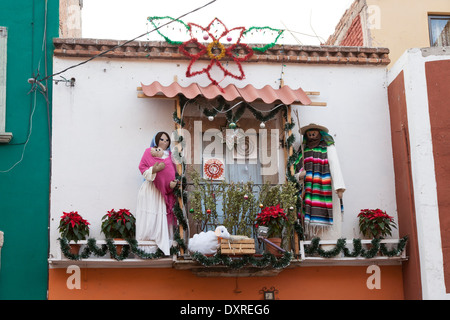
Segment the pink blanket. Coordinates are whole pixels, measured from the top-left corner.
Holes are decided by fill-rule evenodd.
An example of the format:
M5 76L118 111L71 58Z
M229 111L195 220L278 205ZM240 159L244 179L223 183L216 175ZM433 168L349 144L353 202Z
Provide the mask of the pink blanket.
M172 161L171 153L169 150L169 156L164 159L151 156L151 148L147 148L144 153L142 157L141 161L139 165L139 169L142 174L147 170L158 162L165 162L165 168L156 174L155 180L153 182L156 188L160 191L164 198L166 204L168 224L175 226L177 223L177 221L173 211L173 207L175 203L176 198L172 190L169 185L175 178L176 169L175 165Z

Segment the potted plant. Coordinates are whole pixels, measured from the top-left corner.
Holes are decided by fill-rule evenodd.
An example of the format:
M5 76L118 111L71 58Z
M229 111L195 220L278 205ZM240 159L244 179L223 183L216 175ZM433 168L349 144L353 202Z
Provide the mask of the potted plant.
M78 254L81 245L76 243L80 240L85 240L89 235L89 225L91 224L84 219L75 211L69 212L63 212L63 216L61 216L60 224L58 228L61 236L69 241L74 241L76 244L69 244L71 249L69 250L73 254Z
M256 229L260 226L268 227L267 235L267 239L271 242L280 247L282 240L282 231L288 220L286 214L279 204L275 206L264 207L261 211L256 218ZM269 245L267 249L270 252L278 256L277 250Z
M105 235L107 239L121 240L126 239L133 239L135 236L136 225L136 221L134 215L127 209L121 209L117 211L114 208L106 213L102 218L101 231ZM117 246L118 252L116 253L120 254L122 245Z
M389 216L386 212L379 209L362 209L358 215L360 232L365 236L375 238L379 238L392 235L392 228L397 228L395 223L393 217Z

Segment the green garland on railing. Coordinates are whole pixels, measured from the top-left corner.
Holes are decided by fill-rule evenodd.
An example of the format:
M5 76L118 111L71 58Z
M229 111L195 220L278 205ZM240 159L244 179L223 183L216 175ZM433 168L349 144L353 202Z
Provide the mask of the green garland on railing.
M218 253L213 256L208 257L198 252L192 253L191 256L192 258L200 263L204 266L208 267L221 264L225 266L229 267L233 269L239 269L247 265L252 265L259 268L263 268L271 266L275 269L280 269L285 268L291 264L292 253L286 251L281 258L277 258L272 254L267 252L263 254L261 258L259 258L252 256L245 256L237 258L232 258L229 256Z
M298 219L295 224L294 222L294 232L296 232L299 238L299 240L304 240L304 230L302 224L301 224Z
M301 212L302 204L301 191L301 187L299 183L295 177L291 172L290 168L295 162L299 156L299 152L301 152L301 147L296 151L293 147L293 152L291 156L288 156L286 167L286 176L287 180L293 183L296 187L298 191L296 207L299 213ZM284 110L285 125L286 147L288 150L294 144L295 140L295 136L292 132L289 136L287 133L295 127L295 122L291 119L289 123L287 120L287 109Z
M176 178L181 184L181 189L178 185L173 191L176 197L182 199L183 208L186 208L187 197L186 188L186 178L182 175L176 172ZM180 205L179 201L176 201L173 210L178 222L183 228L185 231L188 228L186 220L184 216L183 210ZM179 96L180 100L180 114L182 114L185 106L188 101L188 99L181 95ZM185 124L183 120L177 116L177 110L175 110L173 114L173 120L183 128ZM183 140L183 136L179 135L176 131L175 140L182 149L186 143ZM178 245L178 250L181 246L181 248L185 249L184 239L179 238L179 232L177 241ZM184 172L186 167L186 163L182 162L182 171ZM181 153L180 150L176 150L179 152L180 159L181 157Z
M99 248L96 243L96 240L92 238L88 239L87 244L81 254L74 254L70 253L70 246L68 240L64 238L59 239L62 252L67 259L74 260L88 259L92 253L96 256L103 257L109 252L111 257L118 261L126 260L131 252L142 259L155 259L164 257L163 252L158 249L156 253L147 253L138 248L138 244L136 240L132 239L127 239L128 244L123 246L122 251L118 256L115 243L110 239L106 239L106 244L102 244ZM269 253L265 253L261 258L256 258L252 256L246 256L242 258L233 258L219 254L212 257L207 257L197 252L191 255L196 260L206 266L221 264L228 266L234 269L238 269L249 264L261 268L271 266L276 269L284 268L289 265L292 257L292 253L285 252L283 256L278 259L273 255ZM179 233L175 233L174 237L180 247L186 248L183 241L179 237ZM172 247L171 254L175 253L176 248Z
M396 247L388 250L385 243L381 243L380 239L374 238L371 242L372 248L368 250L362 249L361 239L353 239L353 251L351 252L346 246L346 239L342 238L338 240L336 245L333 249L327 250L320 249L320 238L313 238L310 245L305 246L305 254L311 255L316 254L324 258L334 258L342 252L345 257L356 257L373 258L379 252L388 257L399 256L404 250L409 236L405 236L399 240L399 242ZM92 254L101 257L105 256L109 251L111 258L121 261L129 257L130 252L142 259L155 259L164 257L163 252L159 249L154 253L147 253L138 248L138 242L134 239L126 239L128 244L123 246L122 252L118 255L116 250L116 246L111 239L106 239L106 243L98 247L94 238L88 239L87 244L81 254L74 254L70 253L70 246L68 240L64 238L59 239L62 252L64 256L71 260L79 260L88 258ZM284 268L288 266L293 256L291 252L285 252L283 256L278 259L272 254L267 252L263 254L262 258L257 258L253 256L245 256L241 258L234 258L218 253L210 258L200 253L196 252L191 254L192 258L205 266L209 266L222 264L231 268L237 269L250 264L256 267L267 267L270 265L276 269ZM178 248L172 247L171 254L175 254L180 247L186 249L184 242L180 237L178 233L175 233L175 239L178 244Z
M129 257L130 252L142 259L154 259L164 257L163 253L159 248L156 253L147 253L142 250L138 248L138 242L134 239L126 239L128 244L123 246L122 252L119 256L117 253L116 246L112 239L106 239L106 244L102 244L99 248L96 243L96 240L92 238L88 239L86 247L83 250L81 254L74 254L70 253L70 246L68 240L64 238L59 238L61 250L64 256L71 260L75 260L86 259L92 254L96 256L101 257L105 256L108 251L111 257L116 260L121 261Z
M356 257L360 256L366 258L373 258L379 251L385 256L391 257L398 256L402 253L406 245L409 236L405 236L399 240L397 247L390 250L388 250L385 243L381 243L381 239L375 238L371 241L372 247L368 250L362 249L361 239L353 239L353 248L354 246L352 253L346 246L346 239L342 238L337 240L336 246L332 249L328 250L324 250L320 248L320 238L317 237L312 239L310 245L305 245L305 254L312 255L317 253L320 257L327 258L337 257L342 251L345 257Z
M177 229L174 234L174 240L177 244L177 246L172 246L170 250L170 253L171 255L176 254L180 251L180 247L181 248L186 251L187 248L185 244L183 239L181 239L179 231L179 229Z

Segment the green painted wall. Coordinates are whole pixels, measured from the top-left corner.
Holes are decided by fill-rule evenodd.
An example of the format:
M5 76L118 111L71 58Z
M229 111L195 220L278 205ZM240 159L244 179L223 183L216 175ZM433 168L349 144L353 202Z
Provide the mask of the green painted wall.
M30 92L31 86L27 81L39 72L41 78L52 73L53 38L58 37L59 17L59 0L24 0L20 1L4 0L0 2L0 26L8 27L6 110L6 132L13 132L13 138L9 144L0 144L0 230L4 232L4 244L1 254L0 285L0 300L19 299L47 299L48 267L47 263L48 249L49 186L50 180L50 157L49 126L51 114L51 80L47 83L49 90L49 104L41 92ZM24 149L30 130L30 119L33 109L32 128L28 143ZM46 56L43 49L44 32L47 49ZM5 172L21 159L23 150L23 160L9 171ZM45 13L47 7L47 27L45 32Z

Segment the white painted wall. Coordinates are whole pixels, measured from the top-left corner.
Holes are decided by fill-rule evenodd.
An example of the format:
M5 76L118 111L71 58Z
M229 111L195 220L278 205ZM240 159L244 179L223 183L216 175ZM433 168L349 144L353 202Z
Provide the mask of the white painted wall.
M100 220L107 210L125 208L135 211L137 193L142 180L138 168L138 164L154 133L160 130L171 131L174 127L172 115L174 109L173 102L156 99L137 99L136 87L158 80L165 85L170 84L176 75L180 84L185 86L195 81L204 87L210 83L203 75L187 79L184 74L189 63L179 61L121 60L98 58L63 74L66 79L76 78L74 88L60 83L54 86L53 107L52 181L51 188L51 253L55 258L60 257L57 226L63 211L77 211L91 223L91 236L100 240ZM284 84L294 88L302 87L306 91L320 91L321 95L312 101L327 102L327 107L292 106L299 109L301 126L313 122L327 126L335 138L347 190L344 195L345 216L342 235L349 239L359 236L356 214L363 208L381 208L396 218L393 164L386 85L386 69L381 66L360 66L308 65L284 63ZM259 63L253 64L243 64L246 80L232 82L241 87L250 83L257 87L262 87L268 84L278 88L282 65ZM54 72L58 71L84 60L80 59L54 57ZM227 78L222 84L226 86L229 82Z
M423 299L450 299L450 294L446 294L443 265L438 203L436 189L436 182L431 133L425 66L425 62L439 60L450 59L450 55L438 48L429 48L423 49L416 48L407 50L390 70L387 78L390 84L402 70L404 72L405 92L406 97L411 156L411 164L419 248ZM428 55L426 51L437 53Z

